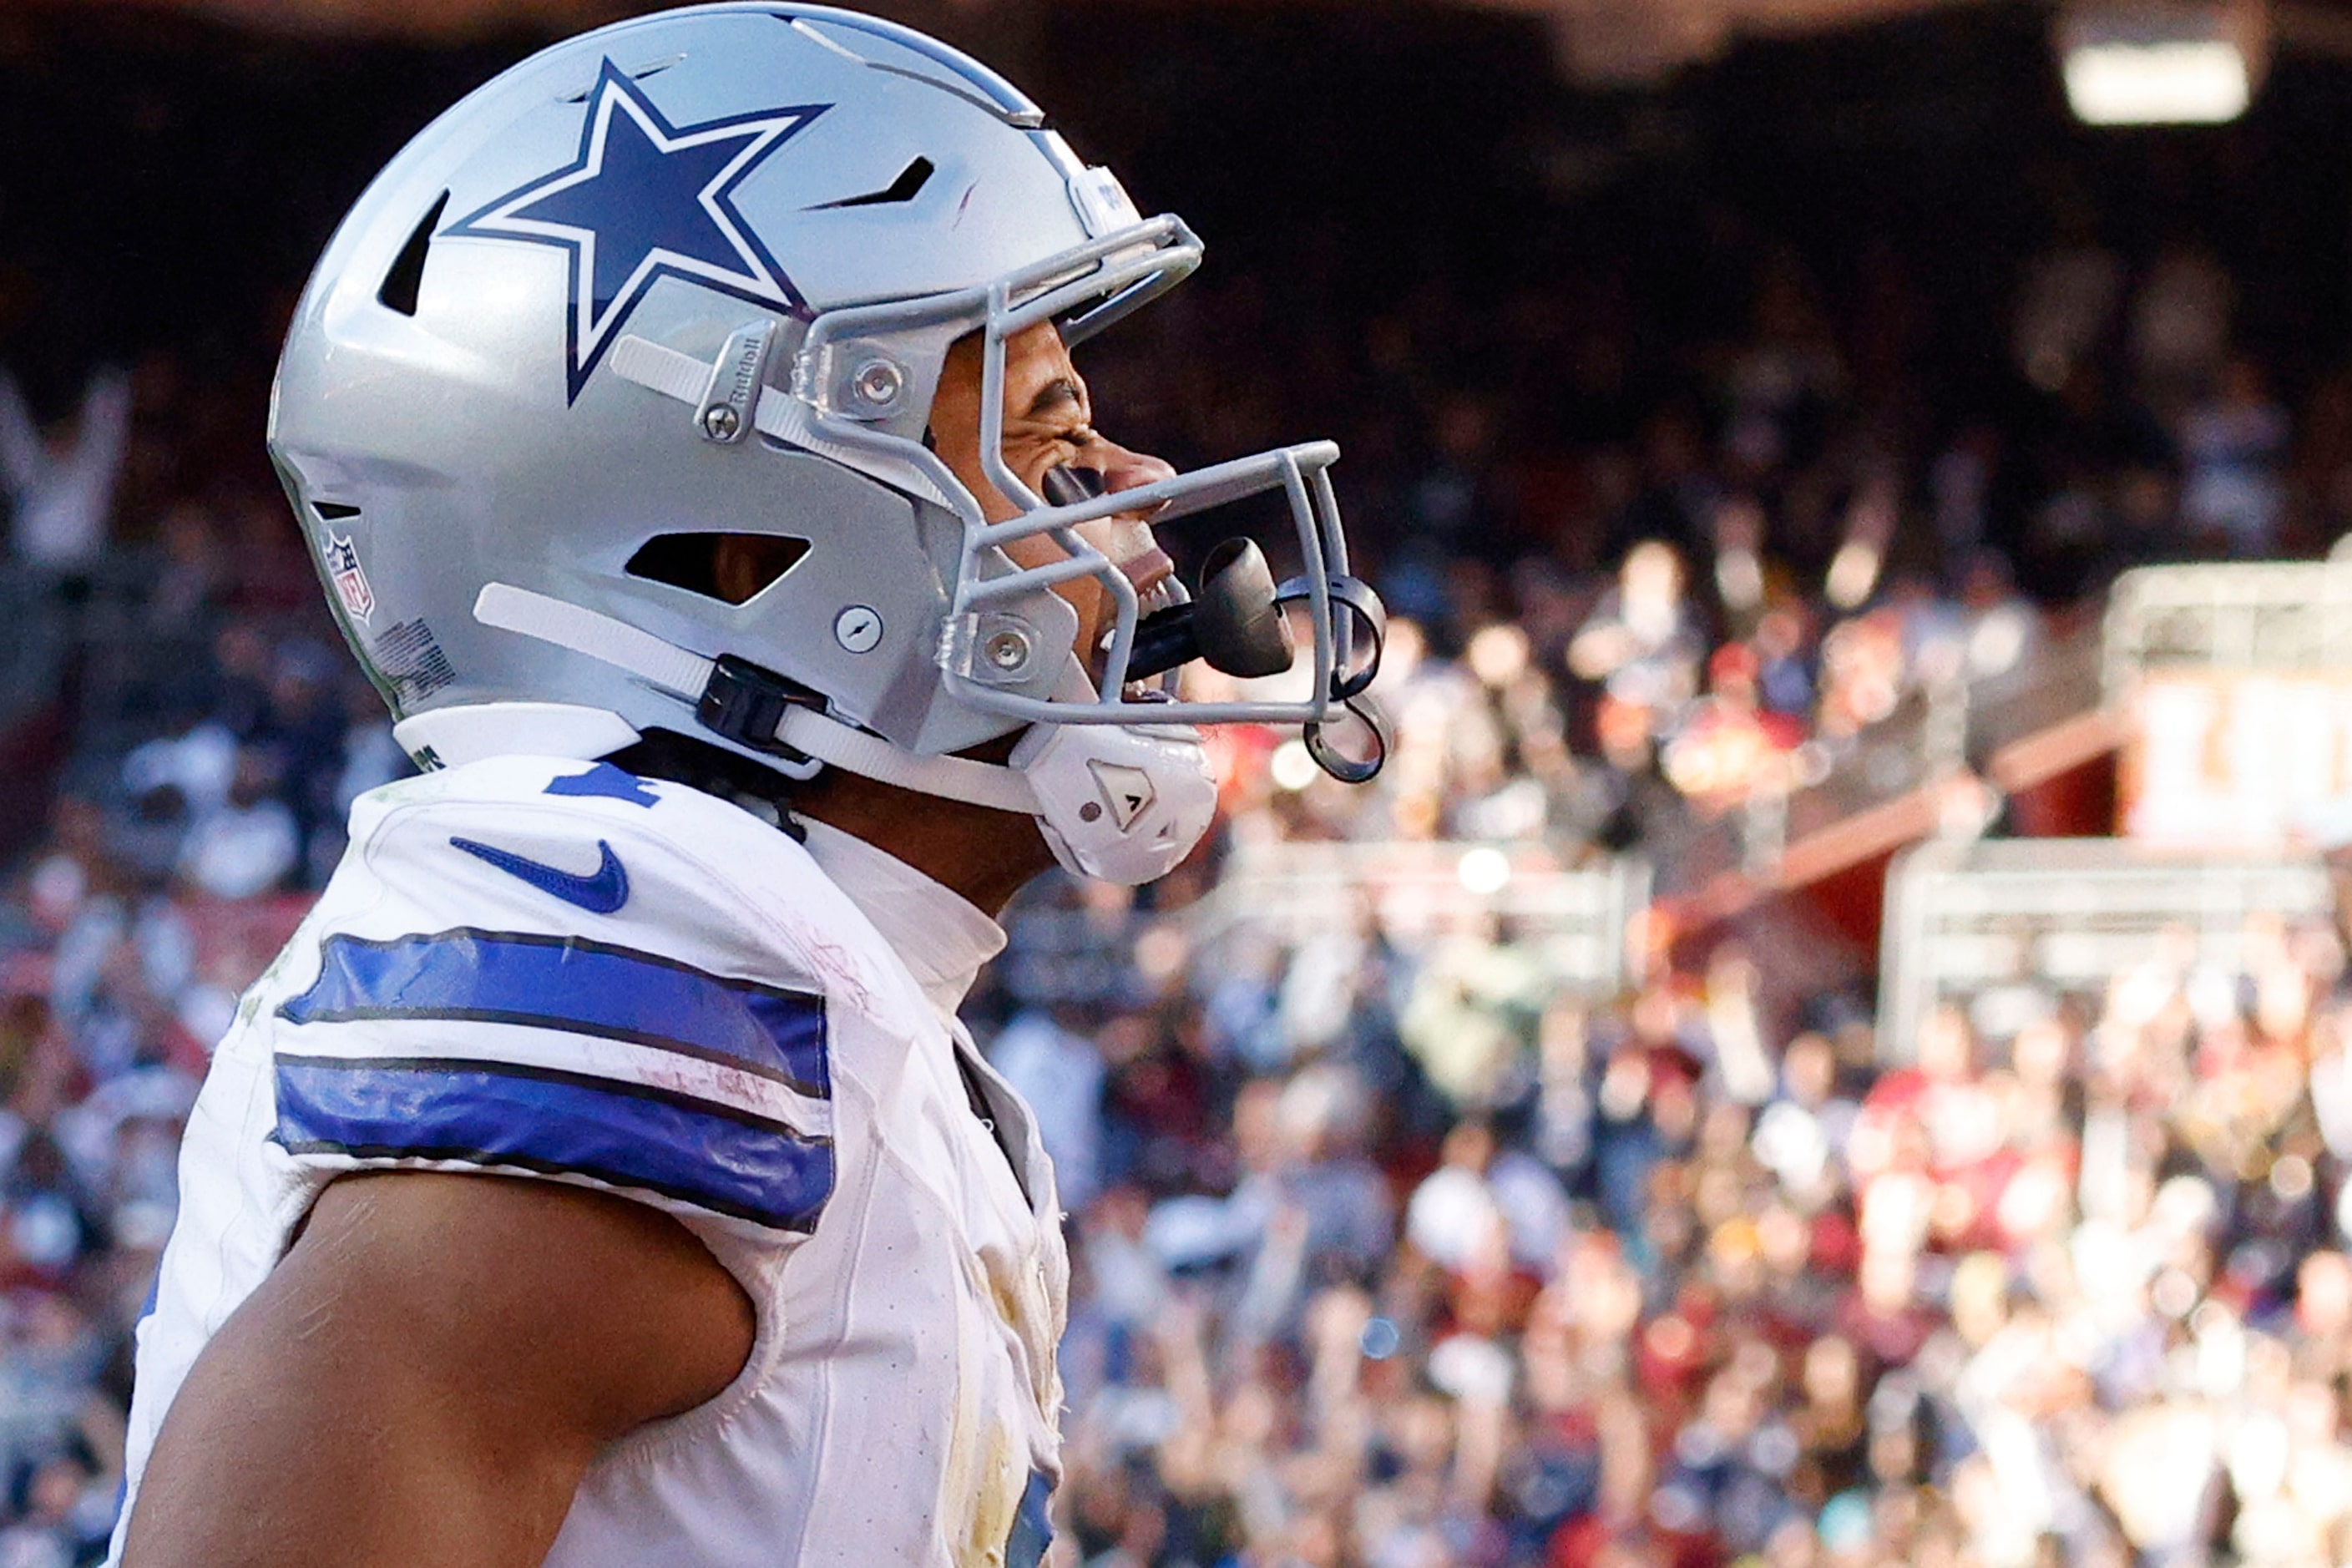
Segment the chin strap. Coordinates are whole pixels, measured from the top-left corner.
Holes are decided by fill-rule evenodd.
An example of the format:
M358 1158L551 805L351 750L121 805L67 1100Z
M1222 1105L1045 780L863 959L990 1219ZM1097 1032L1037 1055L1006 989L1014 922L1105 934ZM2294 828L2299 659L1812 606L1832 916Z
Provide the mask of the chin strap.
M778 740L800 752L859 776L920 793L1015 814L1034 816L1040 807L1027 780L1013 769L956 756L921 756L809 709L794 708L787 711L778 729Z
M478 594L473 614L482 625L541 640L613 666L698 706L723 670L719 661L693 653L613 616L514 585L491 582ZM959 757L920 755L803 706L785 706L775 726L774 740L811 758L866 778L934 796L1021 815L1036 816L1040 809L1034 792L1021 772Z

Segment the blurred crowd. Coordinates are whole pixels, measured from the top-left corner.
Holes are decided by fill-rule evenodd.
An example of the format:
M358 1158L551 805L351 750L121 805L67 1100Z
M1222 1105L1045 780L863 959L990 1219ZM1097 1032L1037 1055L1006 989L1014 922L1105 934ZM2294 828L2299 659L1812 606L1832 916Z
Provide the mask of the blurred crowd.
M992 1041L996 1059L1035 1097L1072 1210L1077 1301L1067 1343L1072 1563L1270 1568L1771 1564L2338 1563L2352 1541L2352 1448L2342 1422L2352 1335L2351 1058L2336 932L2256 922L2245 973L2211 969L2170 938L2098 995L2015 986L1952 1000L1923 1031L1912 1066L1884 1067L1868 1023L1832 1005L1782 1037L1755 1006L1752 966L1726 951L1696 976L1661 972L1621 999L1595 1003L1539 986L1463 1000L1507 1046L1481 1074L1444 1059L1457 1031L1418 1027L1438 950L1391 942L1375 922L1337 985L1312 942L1251 973L1184 962L1178 924L1146 922L1123 988L1099 1005L1016 1007Z
M2320 377L2294 411L2231 335L2233 281L2199 248L2167 246L2134 262L2070 230L2022 269L1997 394L1963 408L1905 357L1928 309L1890 256L1838 313L1796 260L1764 245L1722 244L1696 294L1750 302L1713 336L1643 311L1634 278L1601 273L1471 309L1436 285L1341 347L1244 281L1205 285L1144 357L1088 362L1106 410L1142 398L1181 457L1275 439L1289 409L1345 409L1351 524L1400 621L1384 688L1399 735L1390 772L1361 791L1321 782L1294 742L1228 733L1223 851L1128 907L1098 889L1042 895L982 1011L992 1056L1034 1100L1066 1184L1076 1262L1064 1561L1108 1568L1495 1568L2253 1563L2333 1564L2352 1548L2345 1350L2352 1325L2339 935L2257 923L2242 972L2212 970L2172 939L2097 995L2015 986L1953 1000L1915 1040L1876 1040L1860 994L1773 995L1736 945L1681 967L1639 944L1624 986L1564 973L1543 932L1514 916L1416 921L1377 870L1311 934L1235 938L1217 895L1258 843L1465 840L1644 856L1666 887L1693 837L1755 799L1835 772L1906 705L2030 689L2046 649L2091 624L2115 575L2144 563L2318 554L2352 524L2347 384ZM1091 963L1066 952L1072 926L1096 932Z
M344 816L355 795L407 771L375 695L338 645L283 502L242 460L212 461L215 440L251 444L236 388L199 387L168 355L128 374L103 369L46 426L34 418L14 382L0 376L0 464L13 523L0 643L0 743L38 829L17 837L0 913L0 1565L41 1568L97 1562L112 1524L130 1381L130 1338L175 1214L177 1142L213 1043L226 1031L239 994L284 942L342 850Z
M1207 273L1087 360L1099 405L1182 464L1328 428L1341 438L1350 534L1393 612L1412 621L1403 662L1427 650L1433 679L1388 689L1402 724L1442 727L1446 776L1381 828L1406 837L1547 831L1613 847L1673 845L1756 799L1814 784L1850 758L1861 733L1906 711L1986 710L2032 691L2049 649L2095 628L2104 590L2122 571L2156 562L2318 556L2352 528L2352 378L2308 374L2290 398L2233 331L2239 286L2208 249L2176 243L2128 260L2076 218L2021 265L2004 321L1972 323L2007 351L1951 370L1953 330L1898 252L1875 247L1835 298L1801 258L1728 216L1688 255L1588 259L1527 287L1484 291L1443 277L1363 322L1341 325L1258 276ZM1949 762L1979 765L1982 731L1960 723ZM1495 693L1458 723L1458 688Z
M1452 272L1369 303L1328 282L1314 233L1286 266L1213 269L1087 353L1107 428L1184 466L1329 430L1360 564L1394 610L1382 689L1397 745L1379 784L1353 792L1321 779L1297 742L1247 729L1215 736L1226 813L1210 849L1141 899L1055 883L1032 899L975 1019L993 1058L1036 1103L1071 1213L1070 1466L1055 1563L1097 1568L1673 1568L2243 1563L2321 1567L2352 1556L2352 1448L2341 1432L2352 1332L2343 1194L2352 1122L2342 950L2326 930L2258 931L2246 973L2212 973L2168 948L2098 994L1959 999L1914 1042L1874 1041L1865 997L1832 991L1781 1005L1736 947L1682 970L1651 950L1619 985L1505 914L1402 922L1374 889L1310 938L1203 931L1193 918L1254 846L1309 843L1538 845L1568 868L1633 852L1672 885L1680 846L1757 797L1829 774L1908 702L2021 689L2120 570L2148 561L2318 553L2352 526L2352 379L2277 386L2231 329L2236 282L2210 252L2183 244L2127 255L2065 221L2015 280L2002 363L1956 385L1928 372L1935 302L1890 246L1834 291L1795 254L1727 216L1686 252L1571 258L1543 281L1500 287ZM335 635L257 447L266 350L220 364L163 353L28 397L0 379L8 560L0 576L0 748L23 795L0 911L0 1568L96 1562L115 1508L131 1331L173 1215L176 1142L209 1047L339 857L349 802L408 767ZM1022 983L1044 915L1089 933L1053 983Z

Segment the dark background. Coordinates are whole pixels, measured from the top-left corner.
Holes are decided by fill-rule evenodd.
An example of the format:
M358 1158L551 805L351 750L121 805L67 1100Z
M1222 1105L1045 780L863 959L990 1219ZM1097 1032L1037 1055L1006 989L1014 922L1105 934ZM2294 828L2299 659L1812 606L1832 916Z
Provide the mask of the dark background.
M1217 274L1252 274L1278 309L1310 295L1364 319L1417 297L1470 308L1450 347L1473 378L1484 357L1512 353L1512 323L1484 321L1478 309L1530 286L1554 289L1561 309L1677 321L1683 342L1733 327L1746 302L1723 276L1785 245L1836 301L1866 296L1899 255L1908 291L1936 301L1904 326L1937 403L2000 397L2001 317L2020 259L2078 212L2130 258L2167 237L2205 242L2239 275L2263 280L2242 303L2241 336L2292 390L2339 357L2347 333L2347 66L2284 57L2250 116L2227 129L2119 132L2079 128L2065 114L2041 6L1961 8L1804 39L1746 43L1654 89L1593 92L1565 84L1541 24L1495 14L1397 5L1281 8L1051 5L921 19L1005 67L1048 107L1083 153L1118 168L1144 206L1181 211L1209 240ZM65 7L0 19L0 352L43 409L63 409L91 361L173 352L192 375L239 387L252 420L224 437L258 447L259 382L308 266L369 175L436 111L547 38L530 31L458 46L268 38L175 13ZM1669 383L1690 370L1669 352L1636 372Z

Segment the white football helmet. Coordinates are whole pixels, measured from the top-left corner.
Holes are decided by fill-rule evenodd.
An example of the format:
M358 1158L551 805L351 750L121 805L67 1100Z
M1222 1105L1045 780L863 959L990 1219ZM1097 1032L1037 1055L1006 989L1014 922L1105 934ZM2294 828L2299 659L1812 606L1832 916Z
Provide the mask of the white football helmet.
M828 764L934 795L1033 814L1071 868L1128 883L1169 870L1208 827L1214 799L1194 724L1234 721L1295 723L1335 775L1366 778L1381 761L1378 732L1352 757L1326 737L1371 679L1381 626L1377 599L1349 575L1325 442L1283 447L1111 495L1068 470L1041 497L1007 468L1000 447L1006 338L1045 321L1076 343L1181 280L1202 247L1178 217L1141 218L1110 173L1081 164L1032 102L984 66L899 25L815 5L730 4L662 12L555 45L478 89L416 136L367 190L332 239L297 310L273 393L269 443L347 637L393 710L400 741L426 766L505 753L604 756L656 730L691 734L799 778ZM1159 527L1268 489L1286 498L1302 571L1277 588L1255 549L1220 548L1200 599L1150 606L1076 526L1143 509ZM1021 515L995 524L925 440L932 397L950 344L982 334L983 465ZM1187 702L1175 671L1193 657L1247 676L1291 664L1286 610L1310 632L1297 700ZM788 567L741 604L677 569L723 534L772 535ZM1097 578L1118 612L1103 647L1076 647L1078 619L1055 585ZM1017 567L1003 547L1041 534L1067 552L1052 565ZM1005 767L954 755L1027 726Z

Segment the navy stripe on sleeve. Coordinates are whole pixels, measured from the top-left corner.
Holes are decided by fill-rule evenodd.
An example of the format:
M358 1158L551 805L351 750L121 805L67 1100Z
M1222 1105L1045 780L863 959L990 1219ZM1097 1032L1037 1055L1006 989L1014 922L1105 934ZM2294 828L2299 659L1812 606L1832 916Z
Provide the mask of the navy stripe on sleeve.
M278 1121L270 1139L293 1153L331 1152L361 1159L421 1159L582 1175L612 1186L644 1190L776 1229L811 1231L834 1184L835 1162L829 1142L801 1138L780 1125L707 1102L599 1079L495 1064L433 1059L343 1059L278 1054L275 1063Z
M824 997L712 974L663 956L570 937L459 929L382 942L334 934L322 942L320 973L309 990L282 1005L279 1015L296 1025L379 1020L441 1020L504 1023L596 1036L677 1051L759 1073L820 1100L830 1097Z

